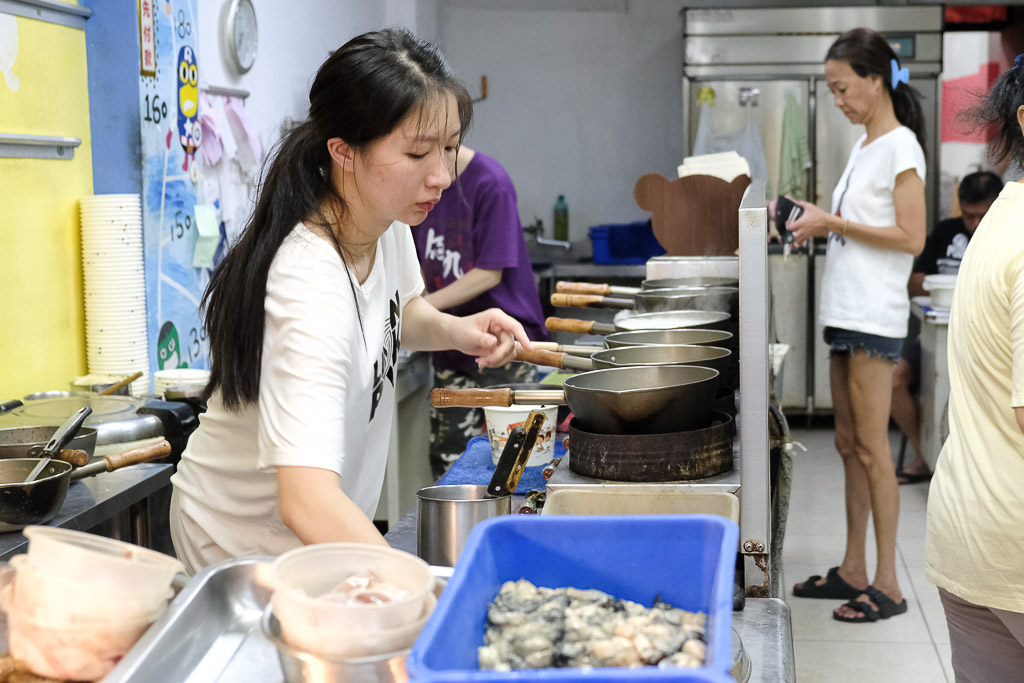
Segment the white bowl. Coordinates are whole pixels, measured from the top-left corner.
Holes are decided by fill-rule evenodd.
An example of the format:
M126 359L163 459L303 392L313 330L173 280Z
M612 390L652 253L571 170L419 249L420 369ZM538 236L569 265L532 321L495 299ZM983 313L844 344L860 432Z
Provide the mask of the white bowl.
M156 592L146 592L129 585L113 587L103 585L90 575L80 575L64 570L50 571L34 566L25 555L17 555L10 561L16 572L12 605L37 621L83 624L153 621L173 597L173 590L169 587Z
M36 675L64 680L87 681L99 680L106 676L143 635L155 617L123 622L85 625L41 620L13 606L9 587L0 594L0 608L7 612L8 628L8 643L12 656L21 661Z
M282 554L272 563L270 571L274 592L271 598L274 613L285 631L302 632L324 628L340 631L379 630L395 628L415 622L422 616L425 596L434 589L435 580L426 562L412 554L382 546L354 543L325 543L301 547ZM351 574L371 570L378 578L409 591L407 596L385 604L362 604L352 605L321 599Z
M377 630L366 628L351 630L344 630L321 627L312 627L292 620L286 628L282 623L282 639L290 646L319 655L349 659L373 656L411 648L417 637L436 605L437 599L433 592L428 592L421 602L421 615L414 621L397 627Z
M928 293L934 308L946 309L950 308L953 300L953 295L958 275L938 274L925 276L923 284L923 287Z
M93 576L97 584L115 589L126 586L147 594L157 593L168 589L176 573L184 572L184 567L180 561L165 554L128 543L73 530L42 526L27 526L23 532L29 540L28 561L47 572L72 570Z

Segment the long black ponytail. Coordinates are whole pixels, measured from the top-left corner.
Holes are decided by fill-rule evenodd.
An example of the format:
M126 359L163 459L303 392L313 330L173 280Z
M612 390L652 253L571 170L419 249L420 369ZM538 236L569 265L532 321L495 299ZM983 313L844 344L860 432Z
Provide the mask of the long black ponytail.
M893 61L899 64L896 54L886 40L878 33L870 29L856 28L841 35L830 47L826 56L826 61L833 60L846 61L857 75L864 79L871 74L880 76L892 101L895 114L900 123L913 131L922 149L926 149L926 134L924 117L921 104L922 96L919 90L900 80L893 88Z
M265 301L268 272L279 247L297 224L303 222L325 228L344 262L348 262L345 246L331 227L332 218L345 215L345 203L334 187L327 140L338 137L359 153L394 130L408 115L434 99L450 94L455 97L463 134L471 121L472 107L469 95L437 48L402 29L387 29L358 35L331 54L318 71L310 90L309 118L282 139L264 169L260 193L252 216L240 237L211 278L202 300L212 359L211 379L204 393L207 398L219 389L225 406L233 410L258 400L265 319Z

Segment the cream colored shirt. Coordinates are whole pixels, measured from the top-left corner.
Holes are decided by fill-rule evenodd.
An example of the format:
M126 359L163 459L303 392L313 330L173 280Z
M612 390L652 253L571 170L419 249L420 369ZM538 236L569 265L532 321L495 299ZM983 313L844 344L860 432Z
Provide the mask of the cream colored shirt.
M939 457L929 493L926 537L927 579L972 604L1024 613L1024 438L1012 408L1024 406L1024 183L1008 183L972 238L959 271L949 323L949 435Z

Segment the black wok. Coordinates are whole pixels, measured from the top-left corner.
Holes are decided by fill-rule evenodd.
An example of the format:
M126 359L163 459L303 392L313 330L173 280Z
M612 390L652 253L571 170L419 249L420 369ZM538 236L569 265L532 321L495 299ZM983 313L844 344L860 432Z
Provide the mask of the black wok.
M25 478L41 460L37 458L17 458L0 460L0 533L17 531L29 525L44 524L56 516L64 503L71 481L166 456L171 453L171 446L165 439L109 456L76 470L69 463L53 459L32 483L24 483Z
M567 403L584 430L603 434L644 434L682 431L705 427L717 388L718 371L700 366L659 366L655 367L626 367L580 373L566 379L562 391L518 391L510 389L435 389L430 396L434 407L462 407L555 404Z

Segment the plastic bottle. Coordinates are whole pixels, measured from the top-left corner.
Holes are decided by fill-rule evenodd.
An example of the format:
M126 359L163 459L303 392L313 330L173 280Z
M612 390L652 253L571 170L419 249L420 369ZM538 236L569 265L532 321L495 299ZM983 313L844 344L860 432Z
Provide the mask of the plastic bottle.
M555 240L568 241L568 206L563 195L559 195L553 209L553 236Z

